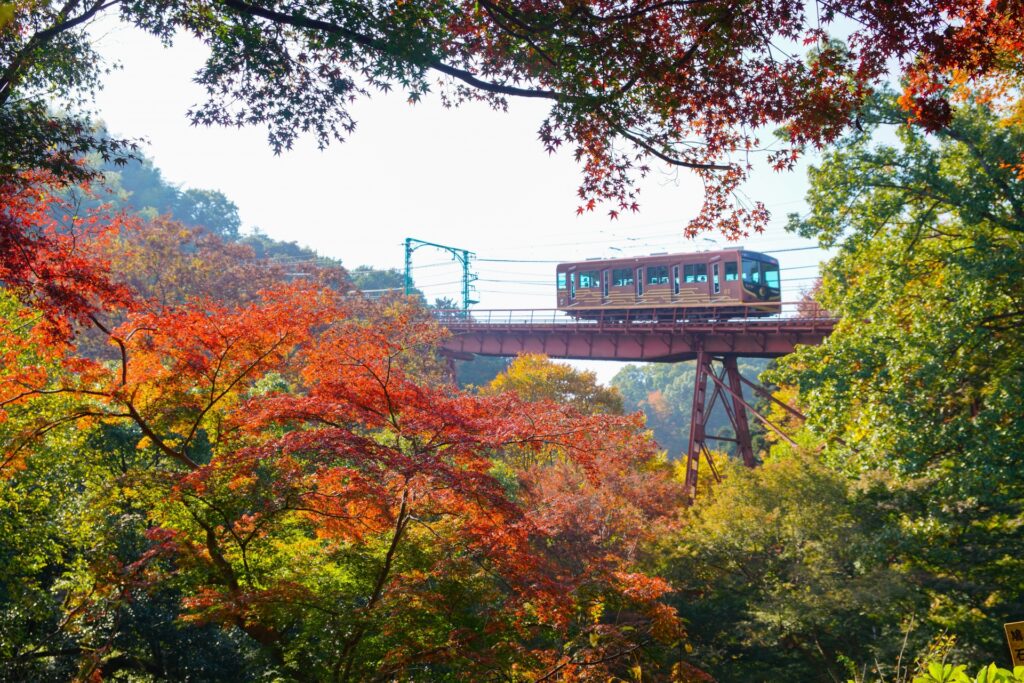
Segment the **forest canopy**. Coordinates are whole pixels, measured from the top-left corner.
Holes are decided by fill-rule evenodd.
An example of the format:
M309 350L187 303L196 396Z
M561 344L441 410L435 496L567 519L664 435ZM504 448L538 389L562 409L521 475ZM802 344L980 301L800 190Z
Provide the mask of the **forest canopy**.
M242 0L104 3L75 0L6 4L0 22L0 130L4 130L0 168L4 172L41 166L63 178L88 174L73 159L92 149L117 164L134 155L133 143L95 135L87 116L52 116L47 101L68 108L81 103L106 69L91 45L84 26L107 12L170 43L178 31L193 34L209 47L209 56L195 77L208 96L188 113L194 124L230 126L263 125L275 152L290 148L299 135L311 135L323 146L353 133L352 103L375 93L399 88L413 102L432 92L451 105L478 99L500 110L513 98L541 99L552 106L537 131L546 150L569 149L580 164L579 212L605 206L611 215L638 209L637 182L657 164L696 172L706 186L704 207L686 228L687 235L710 229L734 238L764 228L768 215L761 201L743 201L736 192L751 169L749 159L777 128L780 142L769 156L777 168L789 168L804 149L829 144L858 121L870 93L896 70L906 83L901 103L909 118L932 130L950 122L952 90L1000 75L1003 90L1020 77L1019 53L1024 23L1018 1L979 3L969 0L822 3L797 0L672 2L590 0L570 3L501 0L276 2L246 2Z
M0 680L857 681L933 683L964 680L984 662L1009 663L1002 624L1024 618L1024 477L1024 295L1024 12L1017 0L811 4L793 2L419 1L42 2L0 5ZM414 100L434 91L451 104L480 99L501 110L515 96L545 100L552 105L538 132L547 149L569 148L581 163L580 212L604 203L611 213L637 209L636 182L657 162L694 171L706 182L706 204L686 230L738 235L764 225L764 207L735 200L760 136L777 129L776 166L787 169L808 148L818 149L804 213L790 217L789 230L836 249L808 302L837 316L832 336L764 367L747 365L799 411L770 417L793 437L760 441L758 468L747 469L717 451L720 477L704 477L693 501L676 462L690 368L626 368L608 389L592 376L536 355L479 365L461 389L441 348L447 331L417 297L363 298L340 263L257 233L241 238L237 207L221 192L170 186L131 141L113 139L80 111L104 69L85 33L88 22L106 11L167 41L187 30L211 50L197 77L208 97L189 114L196 124L266 126L271 147L284 151L302 134L327 144L352 132L351 106L358 98L398 87ZM355 285L390 290L398 273L356 268ZM1020 681L1024 674L991 666L976 681Z

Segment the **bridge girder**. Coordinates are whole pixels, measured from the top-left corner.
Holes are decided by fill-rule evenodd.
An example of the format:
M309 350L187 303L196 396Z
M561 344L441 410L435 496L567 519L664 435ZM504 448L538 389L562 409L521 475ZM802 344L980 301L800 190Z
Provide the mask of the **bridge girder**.
M526 353L540 353L560 359L648 362L677 362L697 360L697 368L691 418L685 482L691 499L696 495L699 464L703 455L714 477L718 477L708 441L734 441L745 466L752 467L757 464L752 447L748 416L756 419L787 441L793 443L778 427L756 411L743 395L744 383L801 419L800 413L772 396L770 392L742 377L738 370L737 358L777 358L793 352L797 345L820 345L831 332L836 321L829 318L746 319L734 321L675 322L671 324L575 321L532 322L537 316L531 313L531 322L505 322L490 322L497 316L487 315L487 322L471 318L449 318L442 321L453 334L441 344L445 353L462 358L473 355L510 356ZM711 436L706 433L707 418L720 398L736 438Z

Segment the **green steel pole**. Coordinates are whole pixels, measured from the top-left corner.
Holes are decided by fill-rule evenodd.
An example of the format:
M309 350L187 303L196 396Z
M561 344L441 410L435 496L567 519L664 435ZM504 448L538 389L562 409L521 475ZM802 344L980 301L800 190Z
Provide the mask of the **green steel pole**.
M411 246L412 238L405 238L405 260L404 283L404 294L408 297L411 293L412 288L411 267L411 260L412 250Z
M462 251L463 273L463 290L462 294L463 302L463 310L468 312L469 302L469 279L470 275L469 270L469 253L466 249Z

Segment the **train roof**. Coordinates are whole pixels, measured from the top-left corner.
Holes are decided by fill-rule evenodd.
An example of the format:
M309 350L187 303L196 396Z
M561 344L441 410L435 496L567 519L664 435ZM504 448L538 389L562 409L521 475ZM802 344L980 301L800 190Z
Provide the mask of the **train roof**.
M758 252L738 247L722 249L693 252L657 253L638 256L607 258L594 258L576 261L561 262L555 267L570 266L584 266L588 264L629 264L656 259L669 259L681 257L691 258L700 256L709 257L739 252L744 256L749 256L770 261L778 261L774 257Z

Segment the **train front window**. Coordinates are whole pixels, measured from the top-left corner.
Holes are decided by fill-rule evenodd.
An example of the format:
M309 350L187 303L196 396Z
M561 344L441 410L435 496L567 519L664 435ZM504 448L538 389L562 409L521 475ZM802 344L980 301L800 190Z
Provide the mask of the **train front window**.
M743 280L745 284L752 285L757 285L761 283L760 262L753 259L744 258L742 261L743 273Z
M700 264L690 264L684 266L684 280L686 283L707 282L707 265L702 263Z
M567 282L566 273L562 272L557 273L557 286L558 290L565 290L567 287Z
M668 266L647 266L647 281L649 285L669 284L669 271Z
M614 269L612 272L613 287L623 287L632 286L633 282L633 273L631 268L626 268L622 269Z
M770 289L780 290L780 284L779 267L777 263L772 263L762 262L761 267L762 280Z
M599 271L585 271L580 273L579 278L579 286L581 289L596 288L600 287Z
M725 262L725 281L734 281L738 279L738 268L736 262Z

